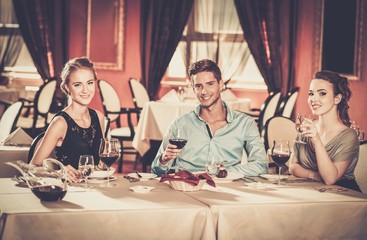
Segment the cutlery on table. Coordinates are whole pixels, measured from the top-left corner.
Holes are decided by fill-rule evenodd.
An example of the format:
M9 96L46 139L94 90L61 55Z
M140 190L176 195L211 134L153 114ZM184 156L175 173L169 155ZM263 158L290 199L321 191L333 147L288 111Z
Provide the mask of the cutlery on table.
M140 181L140 178L137 178L129 176L125 176L123 177L131 182L136 182Z
M139 178L142 178L142 175L139 174L138 171L135 172Z
M344 188L330 187L325 187L321 188L316 189L320 192L332 191L339 192L347 191L349 190Z

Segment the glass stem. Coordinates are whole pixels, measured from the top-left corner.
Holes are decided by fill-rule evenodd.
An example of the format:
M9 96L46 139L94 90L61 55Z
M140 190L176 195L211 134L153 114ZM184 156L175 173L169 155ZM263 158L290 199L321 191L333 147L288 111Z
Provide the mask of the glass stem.
M110 167L107 167L108 171L107 169L108 172L107 173L107 187L110 187L109 177Z
M278 185L282 184L281 183L281 179L280 177L281 173L281 169L283 168L279 167L278 181Z

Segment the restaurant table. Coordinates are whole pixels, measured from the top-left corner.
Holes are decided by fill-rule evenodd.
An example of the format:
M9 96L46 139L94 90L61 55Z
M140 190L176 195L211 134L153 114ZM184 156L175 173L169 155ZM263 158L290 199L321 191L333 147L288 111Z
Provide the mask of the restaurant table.
M367 239L367 195L350 190L338 192L338 186L327 186L318 182L309 182L289 183L280 186L266 181L262 182L245 183L241 181L236 181L231 183L221 184L215 188L206 186L206 190L186 194L209 206L211 210L217 234L217 239ZM323 192L317 190L325 187L330 189Z
M0 178L0 239L100 239L215 239L215 233L210 211L208 207L189 196L169 188L168 184L160 183L156 179L143 182L132 183L119 176L117 180L112 183L117 183L116 187L106 188L94 183L95 189L88 189L74 186L70 187L63 200L56 202L47 202L41 201L26 187L19 187L17 183L8 178ZM151 193L134 193L128 188L135 185L143 185L156 187Z
M25 162L27 162L29 147L9 146L0 145L0 178L7 178L12 177L15 175L20 175L20 173L14 168L4 163L10 161L21 160Z
M0 238L5 239L119 239L284 239L366 239L367 233L367 195L350 190L338 192L336 186L326 186L318 182L290 183L279 186L269 182L245 183L241 180L227 183L218 183L216 189L207 185L199 192L180 192L169 188L168 184L159 182L155 179L143 182L131 183L119 176L115 187L105 188L95 184L93 189L71 186L63 200L56 202L40 202L29 189L7 178L0 179ZM135 193L129 190L129 186L142 185L156 187L149 193ZM324 192L317 191L324 186L331 189Z
M135 135L133 140L132 145L140 154L142 157L150 148L150 140L156 140L161 141L168 127L173 120L182 115L189 112L194 109L199 103L194 100L187 100L189 101L177 102L173 102L151 101L146 103L143 107L138 124L135 130ZM248 112L250 108L250 99L243 98L245 99L231 100L226 101L233 109L242 111L243 112Z

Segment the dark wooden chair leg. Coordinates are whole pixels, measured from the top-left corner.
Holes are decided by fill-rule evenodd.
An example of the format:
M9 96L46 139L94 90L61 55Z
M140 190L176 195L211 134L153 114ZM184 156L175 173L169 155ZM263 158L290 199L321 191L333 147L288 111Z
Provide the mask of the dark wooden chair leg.
M123 163L123 141L121 141L121 148L120 150L121 154L120 158L118 162L118 173L122 173Z

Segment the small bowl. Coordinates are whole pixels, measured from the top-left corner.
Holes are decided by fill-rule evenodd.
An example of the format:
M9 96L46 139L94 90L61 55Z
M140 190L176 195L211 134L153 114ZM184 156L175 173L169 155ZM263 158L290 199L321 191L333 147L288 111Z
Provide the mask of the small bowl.
M134 192L139 193L146 193L150 192L155 188L150 186L137 185L129 188L130 189Z
M99 178L103 179L114 174L116 169L112 167L111 167L109 171L105 170L94 170L92 174L88 177L91 178Z
M141 175L140 181L147 181L149 180L157 177L157 175L152 173L139 173L140 177ZM134 178L139 178L138 174L136 173L129 173L128 176Z
M169 181L169 183L172 189L185 192L199 191L202 188L206 181L205 179L199 181L198 185L195 186L191 184L187 183L183 181Z

